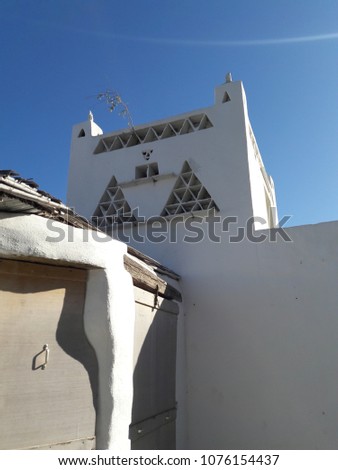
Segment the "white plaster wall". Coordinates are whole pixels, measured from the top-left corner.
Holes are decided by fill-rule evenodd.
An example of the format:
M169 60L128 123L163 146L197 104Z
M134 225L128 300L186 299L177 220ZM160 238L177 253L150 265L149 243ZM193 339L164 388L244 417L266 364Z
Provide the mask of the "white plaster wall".
M196 244L179 243L172 245L151 244L146 247L150 254L180 273L186 320L188 449L335 449L338 421L338 340L337 291L338 268L338 222L291 228L286 231L294 242L286 243L279 237L277 242L251 243L247 241L229 244L228 235L223 237L222 243L210 243L208 239ZM264 230L255 236L270 233Z
M96 430L97 434L97 449L127 450L130 448L129 427L131 420L133 385L132 381L133 371L134 318L135 312L132 281L130 275L125 271L123 257L126 252L126 246L119 242L108 238L97 240L96 233L75 228L53 221L33 215L24 215L0 213L0 258L27 259L31 261L81 266L90 269L85 302L84 321L85 330L88 338L95 350L99 366L99 399Z

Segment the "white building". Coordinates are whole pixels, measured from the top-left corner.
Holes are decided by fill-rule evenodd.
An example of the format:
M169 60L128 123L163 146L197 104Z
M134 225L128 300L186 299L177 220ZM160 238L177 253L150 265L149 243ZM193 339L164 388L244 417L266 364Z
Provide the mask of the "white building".
M67 204L88 218L95 216L98 226L157 260L180 275L184 314L179 318L177 372L177 448L208 449L335 449L338 426L338 325L337 304L338 252L337 248L338 222L284 229L278 229L274 185L264 168L248 116L245 93L241 82L232 82L229 75L225 83L215 89L215 105L122 131L105 134L91 119L73 127Z

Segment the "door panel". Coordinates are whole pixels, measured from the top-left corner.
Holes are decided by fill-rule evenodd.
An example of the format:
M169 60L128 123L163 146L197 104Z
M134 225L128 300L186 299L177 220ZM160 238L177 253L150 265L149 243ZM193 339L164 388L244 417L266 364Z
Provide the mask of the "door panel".
M83 322L83 313L86 279L86 272L81 270L9 261L0 261L0 417L0 449L15 449L35 447L42 447L46 448L78 441L79 448L83 448L83 442L90 438L92 443L95 435L95 412L97 392L97 365L95 353L85 337ZM47 360L47 348L48 344L49 355Z
M175 394L176 380L176 343L178 307L176 303L162 298L141 289L134 287L136 312L134 354L134 395L131 430L130 434L133 449L175 449L175 442L176 398Z

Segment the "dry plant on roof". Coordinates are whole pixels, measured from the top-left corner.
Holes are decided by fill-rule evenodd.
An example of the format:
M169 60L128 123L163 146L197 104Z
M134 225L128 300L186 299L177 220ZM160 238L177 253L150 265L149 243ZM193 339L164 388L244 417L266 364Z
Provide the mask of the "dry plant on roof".
M102 92L97 95L97 99L100 101L104 101L108 106L109 111L112 112L117 109L119 115L127 119L128 123L128 127L134 131L134 127L133 122L129 109L126 103L122 99L118 92L114 90L107 90L104 92Z

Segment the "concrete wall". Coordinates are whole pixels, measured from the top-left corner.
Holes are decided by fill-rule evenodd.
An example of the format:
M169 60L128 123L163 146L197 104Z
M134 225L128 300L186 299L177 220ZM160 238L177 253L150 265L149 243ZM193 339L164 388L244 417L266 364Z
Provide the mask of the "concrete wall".
M133 395L133 366L134 320L135 311L132 279L124 268L124 256L127 247L119 242L105 237L105 241L99 241L96 233L75 228L34 215L25 215L0 213L0 257L9 259L24 260L44 263L82 267L89 270L84 315L84 325L87 336L96 353L99 366L99 393L96 432L98 449L130 450L129 432Z

